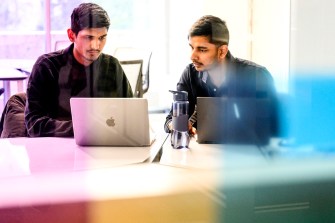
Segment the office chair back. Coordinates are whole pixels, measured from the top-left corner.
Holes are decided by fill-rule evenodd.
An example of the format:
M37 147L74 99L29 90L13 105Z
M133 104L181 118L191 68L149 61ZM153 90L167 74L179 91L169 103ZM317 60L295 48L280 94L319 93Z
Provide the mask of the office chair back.
M54 51L56 51L61 50L66 48L72 43L68 40L57 40L56 42L55 40Z
M27 131L25 125L24 117L24 113L26 101L26 93L18 93L10 97L6 104L1 117L0 122L0 134L1 138L23 137L27 136Z
M134 97L139 97L137 98L143 97L142 78L142 68L143 60L128 60L124 61L120 61L120 63L130 83L133 93Z
M137 60L141 60L143 61L142 68L142 86L143 94L147 92L149 88L149 80L150 64L152 53L150 50L146 49L137 48L131 47L119 47L115 49L113 56L117 58L120 61Z

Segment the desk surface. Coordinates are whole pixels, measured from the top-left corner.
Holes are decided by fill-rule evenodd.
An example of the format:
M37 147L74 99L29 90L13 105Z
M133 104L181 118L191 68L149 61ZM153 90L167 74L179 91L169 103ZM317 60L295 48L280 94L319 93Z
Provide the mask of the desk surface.
M214 197L207 194L211 194L217 178L214 173L195 172L185 169L173 168L155 163L143 162L157 153L167 135L163 133L164 115L160 114L148 116L157 134L157 138L152 148L103 147L78 147L73 138L22 138L0 139L0 219L5 221L26 222L86 222L90 223L115 222L142 222L148 223L161 222L214 222L215 203L213 203Z
M6 80L4 81L15 80L22 80L28 78L28 75L22 72L17 70L18 69L12 68L0 67L0 80Z
M158 136L152 147L137 147L78 147L73 138L20 138L0 139L0 219L5 221L26 222L51 222L135 222L179 222L214 222L215 217L213 213L215 209L214 197L210 196L216 181L215 173L196 172L185 169L173 168L155 163L150 163L151 157L158 152L166 136L163 132L164 115L149 115Z
M154 148L104 148L82 148L75 145L74 139L64 138L12 138L14 139L0 139L0 219L19 222L50 222L131 222L135 219L140 222L248 222L253 218L257 222L268 222L271 217L281 220L275 222L288 222L285 214L289 212L293 222L313 222L300 220L305 216L309 219L315 219L315 213L325 210L330 212L321 212L322 217L331 214L334 206L333 200L335 180L334 170L335 166L335 154L313 153L301 160L301 154L306 154L306 150L293 153L287 150L268 150L273 156L263 154L267 152L252 146L198 144L193 138L189 150L176 150L171 148L169 138L163 145L160 164L143 162ZM154 128L163 136L155 142L160 142L156 148L160 148L166 136L163 132L164 115L150 116L157 121Z
M3 68L19 68L25 70L23 71L31 72L33 66L36 61L37 60L27 59L0 59L0 67Z
M0 154L0 177L13 176L28 175L47 172L69 172L74 171L118 166L144 162L152 159L150 158L156 154L152 154L161 146L159 140L155 141L151 147L81 147L76 145L73 138L63 138L47 137L43 138L20 138L0 139Z
M0 65L0 81L3 81L4 94L3 95L4 99L3 100L3 109L12 94L11 90L11 86L10 81L18 81L18 91L25 91L23 88L23 80L27 79L28 77L29 76L25 73L20 71L15 68L11 67L1 67ZM1 108L0 110L1 112Z
M42 174L24 177L12 177L5 179L0 179L0 219L5 222L32 222L36 223L49 222L84 222L91 223L120 222L138 222L153 223L160 222L164 223L177 222L215 222L215 196L210 196L216 178L214 173L197 172L182 169L174 168L152 163L153 164L130 165L119 167L61 173L49 174Z
M52 172L67 172L100 168L104 168L146 162L153 162L163 143L165 135L160 134L162 133L164 120L161 114L149 115L150 122L152 127L156 133L156 139L151 146L147 147L83 147L76 145L74 138L45 137L29 138L25 137L19 138L14 138L0 139L0 177L17 176L28 175L37 173Z
M210 168L210 170L199 170L199 168L172 168L167 165L160 165L156 163L145 163L133 165L128 165L100 168L80 168L73 171L73 158L55 167L59 170L63 164L65 172L39 172L39 174L29 174L22 177L16 176L0 177L0 219L19 222L45 222L45 218L50 222L130 222L158 222L249 222L251 218L258 222L267 222L278 218L283 222L287 222L286 211L293 215L294 222L312 222L305 219L301 221L301 216L308 216L311 220L319 210L332 210L329 205L333 205L334 179L334 157L330 157L322 162L294 163L289 160L277 162L256 167L248 163L239 166L223 165L224 168ZM191 144L191 149L187 151L205 155L202 162L210 161L209 156L225 155L224 162L246 161L248 156L252 158L261 154L255 151L245 153L241 150L229 151L234 147L226 147L222 148L217 145L196 145ZM64 147L47 155L47 148L35 150L49 158L45 160L35 160L34 164L54 168L49 163L55 164L58 159L67 160L67 150L71 150L71 145L64 145ZM24 155L12 147L13 150L6 150L7 154L1 154L0 158L1 164L14 153L9 162L8 170L12 170L16 166L14 161L24 165ZM13 146L21 146L21 139L17 139ZM83 151L79 151L80 156L91 156ZM50 145L45 137L44 146ZM328 198L327 202L323 205L323 199ZM183 151L170 149L177 153ZM89 157L90 161L98 157ZM319 194L322 199L319 203Z
M257 146L249 145L231 145L209 144L199 144L194 137L190 142L189 149L172 149L170 138L164 142L160 163L166 165L186 168L199 169L208 169L229 168L246 167L250 167L250 165L263 165L266 161L261 152Z

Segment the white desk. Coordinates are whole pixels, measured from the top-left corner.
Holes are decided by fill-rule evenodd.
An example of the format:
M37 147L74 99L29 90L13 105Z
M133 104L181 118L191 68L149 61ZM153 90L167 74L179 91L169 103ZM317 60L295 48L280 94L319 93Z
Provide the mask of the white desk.
M216 206L214 196L209 196L215 188L215 173L196 172L182 169L173 168L153 163L146 162L153 148L124 148L114 147L84 148L76 146L73 139L65 138L15 138L11 139L0 139L0 222L32 222L36 223L49 222L86 222L90 223L117 222L144 222L148 223L161 222L214 222Z
M253 165L263 165L266 161L261 152L256 146L250 145L230 145L208 144L201 144L197 143L195 138L192 138L190 142L189 149L173 149L171 145L170 137L166 141L163 146L162 155L160 161L161 164L179 167L197 169L212 169L227 168L240 167Z
M132 148L125 152L118 148L82 148L75 145L73 139L63 138L14 138L0 140L0 219L6 222L84 222L92 223L115 222L239 222L334 222L335 166L335 154L292 152L288 150L278 150L270 156L266 156L255 147L225 145L199 144L193 139L188 150L176 150L171 148L169 139L164 143L160 164L151 162L146 159L154 149ZM163 130L164 115L150 115L156 130ZM163 136L156 142L162 142L166 135L161 132L157 135ZM326 216L330 216L328 221L322 221Z
M3 86L5 90L3 103L5 106L5 104L11 95L11 92L10 81L17 81L18 85L18 89L20 92L24 91L23 86L23 80L24 80L29 77L26 73L18 71L17 68L18 68L30 73L35 62L35 60L19 59L0 59L0 80L3 81Z
M6 68L0 67L0 81L3 81L3 86L5 91L4 93L4 97L3 104L5 105L11 95L11 90L10 81L18 81L18 89L20 92L24 91L23 86L22 80L24 80L29 77L28 76L28 75L15 69L16 68Z
M44 137L30 138L26 137L18 138L6 138L0 139L0 178L5 176L28 175L35 173L46 172L61 172L93 169L100 168L105 168L145 162L152 162L156 157L162 146L165 136L163 133L164 114L150 114L149 118L151 126L156 133L156 138L152 145L148 147L83 147L76 145L74 138Z
M223 204L217 213L218 222L232 222L236 223L253 222L261 223L270 222L334 222L335 218L334 212L335 208L335 151L314 151L309 148L265 148L261 151L255 147L239 145L240 146L225 145L199 144L192 138L189 149L177 150L172 148L168 141L164 144L160 163L166 165L189 170L207 170L211 173L216 173L217 181L215 185L215 196L218 202ZM203 180L206 185L206 179Z
M217 222L215 214L220 208L215 202L215 196L211 196L215 182L215 177L212 173L197 172L163 166L158 164L143 164L119 167L49 174L41 174L23 177L0 178L0 216L1 222L17 222L24 223L32 222L36 223L83 222L91 223L124 222L162 223L181 222L189 223L198 222Z
M100 168L104 168L146 162L151 162L153 158L161 146L161 141L157 140L149 147L81 147L76 145L73 138L40 137L42 138L18 138L0 139L0 177L11 176L31 175L35 173L52 172L65 172Z
M149 118L153 128L157 134L156 142L150 147L133 148L119 147L78 147L73 138L20 138L0 139L0 221L9 222L31 222L38 223L51 222L86 222L90 223L123 222L167 223L174 222L214 222L216 209L215 196L211 196L214 190L217 178L215 173L196 172L191 170L174 168L151 162L159 151L166 136L163 129L165 114L150 114Z
M90 223L111 222L144 222L148 223L161 222L215 222L215 196L210 195L214 189L217 177L216 173L198 172L183 169L173 168L155 163L150 163L150 157L158 151L166 134L162 134L165 115L149 115L155 130L157 129L158 136L153 146L137 148L115 147L78 147L73 138L20 138L0 139L0 220L6 222L32 222L36 223L47 222L86 222Z
M0 67L3 68L3 67L10 68L19 68L24 70L28 72L31 72L33 66L36 61L37 60L31 59L0 59Z

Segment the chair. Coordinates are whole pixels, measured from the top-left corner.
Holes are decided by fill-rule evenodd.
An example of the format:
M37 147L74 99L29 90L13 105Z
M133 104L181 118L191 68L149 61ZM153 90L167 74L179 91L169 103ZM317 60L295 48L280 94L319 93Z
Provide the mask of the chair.
M147 92L149 88L149 78L150 64L152 53L150 50L138 48L130 47L119 47L115 49L113 56L117 58L119 61L138 60L143 60L142 71L142 86L143 94Z
M57 40L56 42L55 40L54 50L56 51L64 49L68 47L71 43L69 40Z
M143 97L142 78L142 68L143 60L129 60L125 61L119 61L127 77L133 91L134 98L135 97L139 97L137 98Z
M25 125L24 117L24 113L26 101L26 93L18 93L10 97L6 104L1 117L0 122L0 134L1 138L23 137L27 136L27 131Z

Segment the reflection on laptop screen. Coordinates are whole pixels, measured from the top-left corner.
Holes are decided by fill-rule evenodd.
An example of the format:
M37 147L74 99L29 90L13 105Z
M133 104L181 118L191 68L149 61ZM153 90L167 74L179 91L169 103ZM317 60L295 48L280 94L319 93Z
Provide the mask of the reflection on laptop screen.
M148 146L152 144L154 135L149 125L148 108L148 104L147 99L141 98L71 98L70 101L75 140L78 145L85 146Z
M264 145L269 142L270 134L270 124L268 99L244 98L209 97L197 97L197 128L198 142L201 143L237 144L247 144Z

